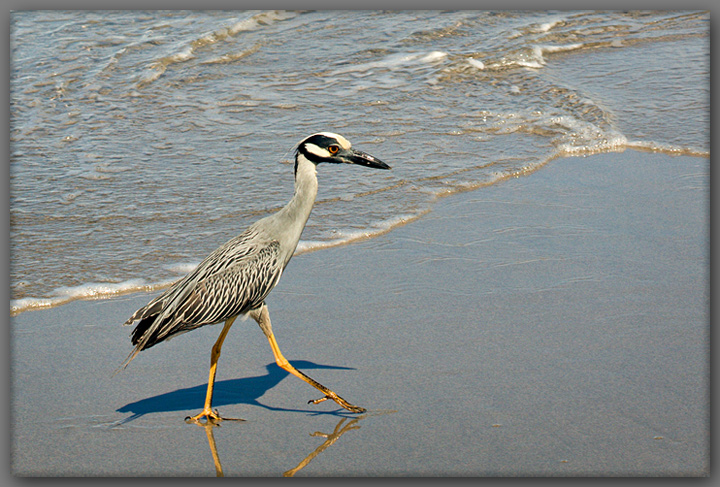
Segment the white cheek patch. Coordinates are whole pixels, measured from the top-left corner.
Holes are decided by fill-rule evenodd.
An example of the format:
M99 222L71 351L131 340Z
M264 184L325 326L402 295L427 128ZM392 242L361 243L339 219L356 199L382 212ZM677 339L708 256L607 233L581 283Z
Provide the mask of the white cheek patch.
M312 154L321 158L327 158L331 156L331 154L326 150L317 146L318 145L311 144L307 143L309 144L305 144L305 149Z

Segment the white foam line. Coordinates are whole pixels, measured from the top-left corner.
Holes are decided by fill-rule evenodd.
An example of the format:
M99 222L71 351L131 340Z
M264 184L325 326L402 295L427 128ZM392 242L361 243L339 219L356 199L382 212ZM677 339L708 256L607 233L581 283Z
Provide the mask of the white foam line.
M149 284L141 279L133 279L119 283L91 283L70 287L64 287L56 289L53 293L56 296L45 298L23 298L11 301L10 306L10 315L14 316L24 311L35 310L57 306L68 303L72 301L86 299L102 299L134 292L146 291L150 291L167 286L172 282L156 284Z
M653 142L633 141L627 142L627 147L637 150L644 151L659 152L674 155L680 155L693 157L710 158L710 151L687 147L677 146L669 144L662 144Z
M294 255L297 255L322 249L344 245L361 240L369 239L384 234L397 227L408 223L417 219L428 212L430 210L426 210L413 214L402 215L375 225L372 229L360 230L353 232L339 232L340 237L326 241L311 241L301 240Z

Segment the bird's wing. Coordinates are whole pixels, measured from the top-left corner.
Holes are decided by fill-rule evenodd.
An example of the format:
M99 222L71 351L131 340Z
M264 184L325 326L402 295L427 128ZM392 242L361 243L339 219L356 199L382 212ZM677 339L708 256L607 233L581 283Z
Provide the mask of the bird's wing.
M137 352L173 336L207 324L214 324L250 310L260 305L279 280L283 267L279 254L280 247L277 241L263 240L257 233L249 231L231 240L211 254L189 274L135 313L126 324L140 321L131 336Z
M163 293L152 300L145 306L137 310L123 325L130 325L136 321L142 320L159 314L172 308L172 304L181 303L199 282L225 270L229 266L235 264L246 258L252 258L253 254L269 243L260 241L259 234L249 230L230 240L207 256L195 269L181 279L177 281Z
M182 301L174 303L172 315L174 319L190 329L207 324L216 323L258 307L277 283L282 272L282 264L279 258L279 242L273 241L267 245L239 258L231 256L227 259L223 268L198 280L182 297Z

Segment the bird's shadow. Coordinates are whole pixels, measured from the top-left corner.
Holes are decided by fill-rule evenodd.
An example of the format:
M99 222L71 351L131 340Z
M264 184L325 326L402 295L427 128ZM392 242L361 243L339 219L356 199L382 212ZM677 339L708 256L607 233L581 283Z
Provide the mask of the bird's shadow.
M238 404L245 404L258 406L275 411L302 412L317 414L329 414L343 416L342 411L326 411L306 409L291 409L274 407L262 404L257 400L290 374L274 363L266 364L267 374L260 376L232 379L215 382L213 400L213 408ZM207 383L195 386L181 389L147 398L127 404L116 410L120 413L132 413L132 415L118 422L118 424L127 423L147 414L163 412L192 410L201 408L204 402L207 389ZM318 369L355 370L349 367L323 365L303 360L290 362L296 369Z

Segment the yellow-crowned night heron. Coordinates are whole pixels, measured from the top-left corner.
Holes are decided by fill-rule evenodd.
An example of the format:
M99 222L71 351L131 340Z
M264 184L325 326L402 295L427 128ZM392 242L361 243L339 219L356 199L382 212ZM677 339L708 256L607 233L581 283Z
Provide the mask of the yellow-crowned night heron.
M280 367L322 391L324 397L310 402L315 404L330 399L351 412L365 412L363 408L351 404L329 389L294 368L281 353L272 330L265 298L277 284L285 267L291 259L312 209L317 193L316 167L320 162L355 164L382 169L390 169L388 165L370 155L351 148L351 144L342 136L325 132L312 135L300 142L295 153L295 194L286 206L272 215L260 220L213 252L192 271L159 296L134 313L125 325L139 321L131 335L134 349L122 365L124 367L140 352L176 335L207 325L224 322L224 326L211 352L211 362L206 399L203 411L186 419L197 422L204 417L208 421L223 419L211 407L217 364L223 342L236 317L246 314L255 319L268 339L276 361Z

